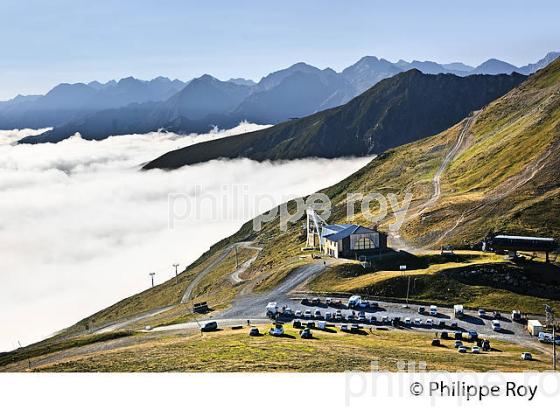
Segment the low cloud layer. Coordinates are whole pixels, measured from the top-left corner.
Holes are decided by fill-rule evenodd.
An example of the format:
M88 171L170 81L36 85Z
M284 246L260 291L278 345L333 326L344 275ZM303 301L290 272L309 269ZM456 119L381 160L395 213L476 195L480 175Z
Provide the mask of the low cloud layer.
M286 199L310 193L340 180L366 164L370 159L302 160L279 163L259 163L249 160L215 161L169 172L159 171L139 172L139 165L167 151L199 142L258 129L264 126L243 123L231 130L213 132L203 135L182 136L170 133L154 133L113 137L100 141L86 141L77 136L56 144L14 145L15 141L31 131L0 131L0 257L2 284L0 291L0 351L17 347L18 340L23 344L30 343L149 286L149 272L155 271L157 284L169 279L173 273L172 263L179 262L182 268L194 260L212 244L236 231L244 221ZM200 204L201 212L182 218L169 228L169 194L181 194ZM205 205L210 198L218 198L210 207Z

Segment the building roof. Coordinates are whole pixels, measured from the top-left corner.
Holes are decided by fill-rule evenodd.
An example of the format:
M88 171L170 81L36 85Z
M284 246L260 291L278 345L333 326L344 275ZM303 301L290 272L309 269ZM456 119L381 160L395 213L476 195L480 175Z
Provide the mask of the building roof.
M521 240L540 241L553 242L555 238L541 237L536 237L522 236L502 235L497 235L493 238L496 239L517 240Z
M357 234L378 233L375 230L365 227L358 225L350 224L352 225L336 225L337 226L346 226L345 228L336 230L336 232L329 234L324 236L324 238L334 242L341 240L353 234ZM324 228L331 229L330 227L335 225L328 225Z
M328 224L330 225L325 225L324 224L323 229L332 231L337 232L339 232L352 226L356 226L355 225L349 224Z
M528 324L532 325L533 326L543 326L539 320L528 320Z

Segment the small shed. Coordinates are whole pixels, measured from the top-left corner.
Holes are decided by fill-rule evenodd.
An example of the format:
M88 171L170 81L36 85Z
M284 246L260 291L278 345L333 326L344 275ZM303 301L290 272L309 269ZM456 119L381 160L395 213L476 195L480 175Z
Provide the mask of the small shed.
M533 336L538 336L538 334L544 330L544 327L539 320L528 320L527 325L528 332Z

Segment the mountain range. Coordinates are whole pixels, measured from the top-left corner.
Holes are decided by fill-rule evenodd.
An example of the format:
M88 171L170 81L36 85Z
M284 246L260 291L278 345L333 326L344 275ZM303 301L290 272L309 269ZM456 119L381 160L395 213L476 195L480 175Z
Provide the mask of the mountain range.
M469 112L480 108L520 84L527 77L516 73L509 75L476 75L461 77L451 74L424 74L416 68L383 80L346 104L299 119L285 122L263 130L193 145L167 153L146 165L144 169L160 168L172 169L220 158L248 158L256 160L286 160L309 157L333 158L343 156L360 156L380 153L390 148L402 145L442 131L465 117Z
M38 136L24 138L22 142L32 143L60 141L78 132L86 139L101 139L111 135L148 132L163 129L180 133L203 132L213 126L229 127L245 120L260 123L276 124L294 118L302 117L346 103L384 79L412 69L428 74L444 73L465 76L476 74L509 74L515 71L527 75L544 67L560 54L553 51L534 64L518 67L493 58L474 68L462 63L441 64L429 61L399 61L395 63L369 56L362 59L338 73L329 68L322 70L304 63L298 63L265 76L257 83L241 78L222 81L208 75L186 82L159 77L150 81L137 80L131 77L102 84L97 82L58 85L43 96L20 96L0 104L0 129L54 127L52 130Z
M111 81L104 84L97 82L70 84L64 83L58 85L43 96L18 96L10 101L0 102L0 128L4 129L19 128L32 128L55 127L94 112L102 110L126 106L133 103L142 103L150 101L164 101L180 91L186 84L182 81L159 77L149 81L144 81L129 77L116 81Z

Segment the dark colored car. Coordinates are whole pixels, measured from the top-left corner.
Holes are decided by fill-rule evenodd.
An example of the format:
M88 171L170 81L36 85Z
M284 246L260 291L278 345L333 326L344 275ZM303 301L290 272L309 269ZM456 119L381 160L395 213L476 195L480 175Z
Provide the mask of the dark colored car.
M202 332L214 331L218 329L218 325L217 322L213 321L212 322L208 322L203 325L201 329Z
M448 339L449 337L449 336L448 332L441 332L441 338L444 339Z
M310 339L312 338L312 334L311 329L307 328L305 328L300 331L300 337L303 339Z
M302 321L297 320L293 321L293 327L296 328L301 328L303 327L301 322Z
M432 346L441 346L441 344L440 339L436 339L438 338L434 339L433 339L431 343Z
M259 336L260 334L260 332L258 328L254 327L253 327L250 329L249 336Z

